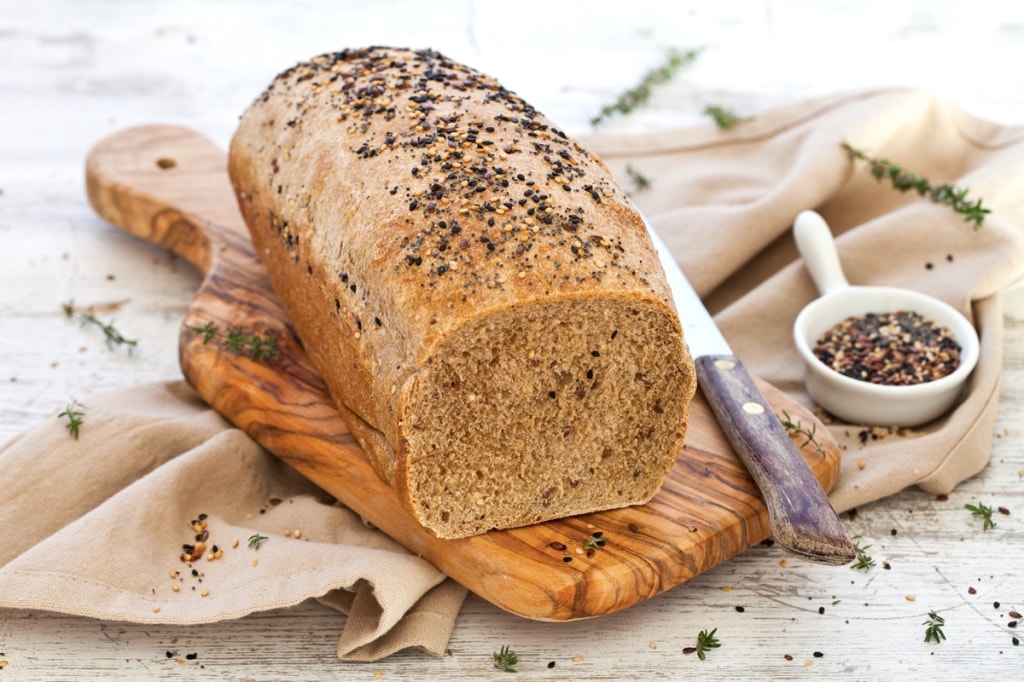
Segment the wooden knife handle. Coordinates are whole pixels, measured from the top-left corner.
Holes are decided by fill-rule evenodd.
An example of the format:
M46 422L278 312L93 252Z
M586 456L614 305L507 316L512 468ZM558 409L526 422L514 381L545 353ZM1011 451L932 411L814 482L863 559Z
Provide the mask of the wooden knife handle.
M735 356L699 356L695 361L698 382L724 434L758 486L767 506L773 536L782 548L808 560L831 565L847 564L855 558L856 550L826 495L799 452L785 428L755 385L752 377Z

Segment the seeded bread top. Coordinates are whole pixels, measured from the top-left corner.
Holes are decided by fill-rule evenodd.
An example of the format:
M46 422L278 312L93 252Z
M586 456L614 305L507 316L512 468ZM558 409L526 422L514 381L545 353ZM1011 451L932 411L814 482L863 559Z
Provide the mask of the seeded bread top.
M373 206L374 224L363 228L380 232L372 250L374 263L397 277L417 280L428 324L446 326L428 302L441 299L451 304L450 319L460 319L459 307L500 306L526 295L544 296L592 290L596 281L613 290L638 289L667 301L667 288L653 258L643 225L601 161L574 142L516 94L485 75L434 52L375 47L326 54L297 65L279 75L253 108L272 99L288 101L287 118L271 120L277 131L275 148L261 150L273 172L300 153L322 158L317 170L300 186L278 185L275 189L314 215L339 210L319 193L328 170L338 168L353 178L353 194L346 203L363 213ZM344 132L346 155L361 163L343 164L334 147L318 145L318 140L339 138L340 132L322 132L333 126ZM358 296L360 284L351 272L334 273ZM279 226L284 240L297 239L298 225ZM617 223L614 237L603 227ZM361 320L362 325L381 323L372 319Z

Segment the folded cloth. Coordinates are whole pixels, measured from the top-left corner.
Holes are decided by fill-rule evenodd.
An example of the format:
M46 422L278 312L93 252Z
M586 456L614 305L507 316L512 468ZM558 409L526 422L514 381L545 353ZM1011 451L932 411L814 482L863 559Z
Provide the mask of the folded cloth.
M801 363L789 336L796 314L817 294L789 236L794 217L805 208L819 210L834 228L846 274L852 283L906 286L940 297L970 316L979 329L983 351L967 392L951 413L926 426L897 432L837 423L829 425L844 448L841 475L831 501L843 511L915 486L940 494L981 470L988 461L997 407L1002 345L1000 290L1024 274L1024 130L985 122L922 92L885 90L843 94L763 112L731 130L703 127L636 135L603 135L584 142L606 160L662 235L714 313L732 347L752 371L813 408L803 389ZM42 609L134 622L203 623L318 599L347 613L338 656L348 660L373 660L410 646L442 655L466 590L364 523L219 417L180 380L85 398L79 438L72 438L59 418L37 425L0 448L6 490L0 508L0 607ZM976 230L949 207L898 192L876 180L840 147L843 141L938 182L964 186L993 211ZM630 187L638 173L651 182L645 189Z
M964 398L945 417L913 430L875 429L835 422L829 426L844 450L841 474L830 499L838 510L847 510L916 485L931 493L944 494L988 464L997 408L1002 359L1002 313L998 293L1024 275L1024 127L1003 126L975 118L954 105L921 91L885 89L837 94L760 113L727 131L708 126L639 135L600 136L583 143L602 156L661 235L714 315L730 345L751 371L813 409L802 383L802 365L792 340L792 325L801 308L818 295L790 237L793 220L804 209L818 210L832 227L846 276L852 284L899 286L922 291L948 302L975 322L981 338L981 357ZM946 183L969 189L968 200L980 199L991 212L978 230L950 207L876 180L863 162L853 162L841 144L845 142L873 157L886 159L937 184ZM650 183L641 189L630 179L640 177Z
M418 647L436 656L443 654L466 591L424 560L416 557L340 505L216 414L182 380L116 391L83 399L78 439L70 436L64 419L52 419L31 428L0 448L0 470L5 472L5 493L0 507L0 603L1 607L42 609L119 621L194 624L240 617L256 611L285 607L313 598L347 613L337 652L342 660L372 661L404 648Z

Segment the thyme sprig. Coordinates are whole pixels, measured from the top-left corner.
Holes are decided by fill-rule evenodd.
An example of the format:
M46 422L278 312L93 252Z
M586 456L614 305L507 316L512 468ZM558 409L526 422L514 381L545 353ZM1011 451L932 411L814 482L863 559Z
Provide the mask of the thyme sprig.
M947 638L942 629L945 623L944 617L939 616L934 610L928 611L928 619L921 623L926 626L924 641L927 643L932 641L939 643Z
M808 445L813 445L815 453L823 457L827 456L827 452L821 442L816 439L816 424L812 425L810 430L803 426L801 422L793 420L787 412L783 410L782 417L778 417L780 422L789 434L802 435L806 439L798 446L801 449Z
M65 426L71 436L76 440L79 438L80 428L84 422L84 405L73 399L65 408L66 409L57 415L58 418L66 418L68 423Z
M254 534L248 538L248 542L247 544L248 548L254 550L258 550L261 545L269 539L267 536L263 536L258 534Z
M708 652L712 649L720 648L721 644L716 636L717 628L715 628L710 631L702 630L698 633L697 640L697 646L692 648L692 652L695 652L700 660L705 660Z
M509 672L513 673L517 672L514 667L518 662L518 655L507 645L503 645L500 650L492 654L493 664L495 668L504 672Z
M992 518L994 510L990 506L980 503L976 505L968 503L963 506L976 517L981 517L983 520L983 532L995 528L997 524Z
M627 176L632 181L634 190L637 191L642 191L650 187L651 181L648 177L643 174L632 165L627 165L625 171Z
M195 333L202 335L202 343L205 345L211 342L216 337L218 330L217 324L209 320L207 323L201 326L193 326L188 328Z
M702 48L685 51L675 49L671 50L665 63L647 73L638 85L620 94L614 103L602 107L599 114L591 119L591 125L596 126L605 120L616 114L627 114L648 101L655 86L668 81L682 68L693 63L701 52Z
M261 335L257 333L247 334L240 328L229 326L220 345L236 355L246 354L252 359L259 362L270 360L277 356L280 351L280 345L276 338L270 335ZM206 345L219 338L219 329L215 322L209 321L203 325L187 327L192 332L201 335L203 344Z
M719 105L707 105L703 113L711 117L720 130L726 130L731 129L745 122L752 120L754 117L746 116L740 116L733 111Z
M63 312L68 319L74 318L77 311L79 321L82 326L92 325L98 327L104 335L107 347L112 349L116 346L126 345L129 355L139 342L135 339L128 339L114 327L113 322L105 323L97 318L91 306L80 313L76 310L73 299L62 304Z
M967 197L969 189L945 183L934 185L926 178L907 170L884 158L872 158L865 151L855 148L845 141L841 144L852 160L862 160L866 162L873 177L880 181L887 178L895 189L901 192L917 191L920 196L928 198L934 202L948 205L956 212L964 216L964 222L973 223L976 230L982 226L986 215L992 211L983 207L981 198L971 202Z
M239 328L229 328L223 343L224 347L233 351L236 355L247 351L252 360L261 361L270 359L276 356L280 350L277 340L271 336L263 337L258 334L247 335Z
M853 537L856 555L854 563L851 565L851 569L860 570L868 570L877 564L872 557L867 554L867 550L873 547L870 545L861 545L862 536L858 535Z

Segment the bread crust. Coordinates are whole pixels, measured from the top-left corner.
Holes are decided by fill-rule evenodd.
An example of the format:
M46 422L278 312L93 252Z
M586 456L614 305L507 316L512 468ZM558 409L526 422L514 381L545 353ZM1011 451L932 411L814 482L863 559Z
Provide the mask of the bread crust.
M321 55L281 73L243 115L229 150L229 171L244 217L275 289L307 350L381 477L395 487L415 517L442 537L454 537L622 504L622 496L537 510L537 501L509 499L521 512L450 524L431 518L431 499L412 488L422 484L413 471L418 461L438 455L416 451L409 411L416 413L415 428L444 410L453 387L433 386L430 397L416 392L441 364L486 391L486 381L448 357L477 351L450 347L449 341L483 320L506 320L495 332L508 336L518 317L546 311L589 310L596 326L633 306L662 331L654 349L622 349L619 353L655 352L672 370L658 374L658 451L634 455L653 466L629 504L650 497L682 447L688 404L697 385L666 281L642 220L602 163L499 82L433 51L372 47ZM533 323L531 339L522 340L524 354L545 341L541 323ZM473 458L509 460L522 452L480 452ZM534 397L512 396L524 414L537 409ZM494 362L511 363L500 350L504 340L495 337ZM576 370L587 372L577 351ZM453 461L473 455L452 451ZM496 414L506 409L492 400Z

